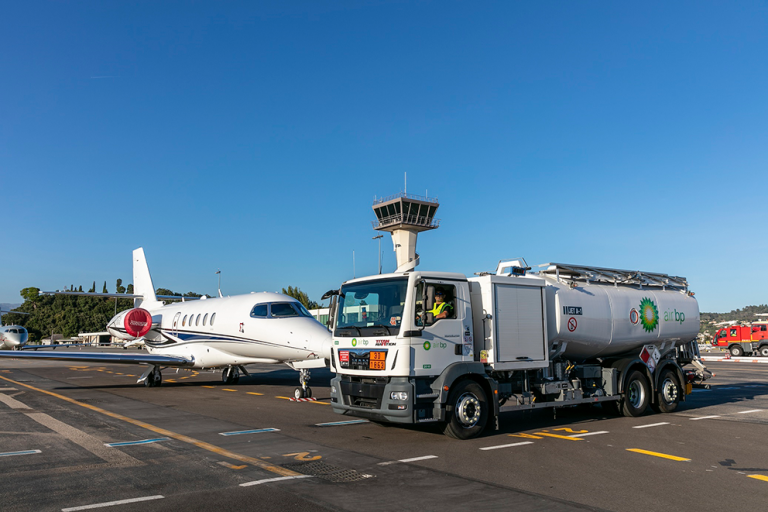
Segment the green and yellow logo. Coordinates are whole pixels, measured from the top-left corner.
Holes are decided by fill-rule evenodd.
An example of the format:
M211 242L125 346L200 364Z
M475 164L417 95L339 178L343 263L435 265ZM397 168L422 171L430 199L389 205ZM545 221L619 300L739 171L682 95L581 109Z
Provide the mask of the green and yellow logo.
M352 342L352 346L355 347L357 345L357 341L356 338L353 338Z
M640 303L640 318L643 329L648 332L652 332L658 326L659 320L659 313L656 305L650 298L643 298Z
M431 343L429 341L425 341L423 344L423 348L427 351L430 350L431 346Z

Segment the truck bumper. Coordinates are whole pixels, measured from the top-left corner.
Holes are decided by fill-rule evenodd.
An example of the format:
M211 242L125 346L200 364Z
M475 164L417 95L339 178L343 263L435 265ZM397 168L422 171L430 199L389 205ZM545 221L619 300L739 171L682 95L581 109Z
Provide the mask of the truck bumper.
M407 377L394 377L387 379L357 379L346 376L337 376L331 380L331 402L332 408L336 413L395 423L414 423L413 400L414 387ZM393 400L391 396L393 392L407 393L407 400Z

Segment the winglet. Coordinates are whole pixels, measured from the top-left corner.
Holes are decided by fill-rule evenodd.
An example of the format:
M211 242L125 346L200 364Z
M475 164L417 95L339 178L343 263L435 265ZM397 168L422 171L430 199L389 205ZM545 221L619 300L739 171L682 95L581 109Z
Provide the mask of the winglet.
M153 308L161 306L163 303L157 300L155 293L153 284L146 260L143 248L139 248L133 251L133 273L134 293L138 295L142 295L142 298L134 298L134 307Z

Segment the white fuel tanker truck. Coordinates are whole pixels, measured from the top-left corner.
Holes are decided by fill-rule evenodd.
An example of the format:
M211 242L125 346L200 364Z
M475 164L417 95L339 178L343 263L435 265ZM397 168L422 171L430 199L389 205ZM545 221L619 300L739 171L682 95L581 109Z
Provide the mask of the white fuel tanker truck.
M326 295L332 297L333 333L331 400L334 412L379 421L401 423L441 422L447 435L462 439L478 436L489 423L497 425L500 412L600 403L626 416L641 416L649 407L659 412L672 412L692 389L711 375L700 362L696 338L699 328L699 309L685 278L662 274L560 264L543 264L540 271L531 273L524 260L501 261L494 273L481 273L469 279L462 274L435 272L410 271L353 279Z

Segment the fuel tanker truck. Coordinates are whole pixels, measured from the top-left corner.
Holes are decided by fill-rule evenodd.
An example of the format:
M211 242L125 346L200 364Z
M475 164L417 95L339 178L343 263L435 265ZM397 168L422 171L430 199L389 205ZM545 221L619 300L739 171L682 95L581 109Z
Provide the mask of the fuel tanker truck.
M495 272L482 272L470 277L458 273L414 271L419 258L415 253L415 237L408 236L420 226L434 222L429 218L411 220L402 215L389 224L377 213L381 222L375 228L391 230L398 258L398 271L350 280L323 296L331 299L330 324L333 332L331 402L334 412L384 422L408 424L439 423L446 435L464 440L478 435L489 425L497 425L501 412L597 404L624 416L641 416L650 408L661 413L673 412L694 386L712 376L700 361L696 339L699 329L699 308L685 278L664 274L555 263L540 265L534 273L523 259L499 261Z

